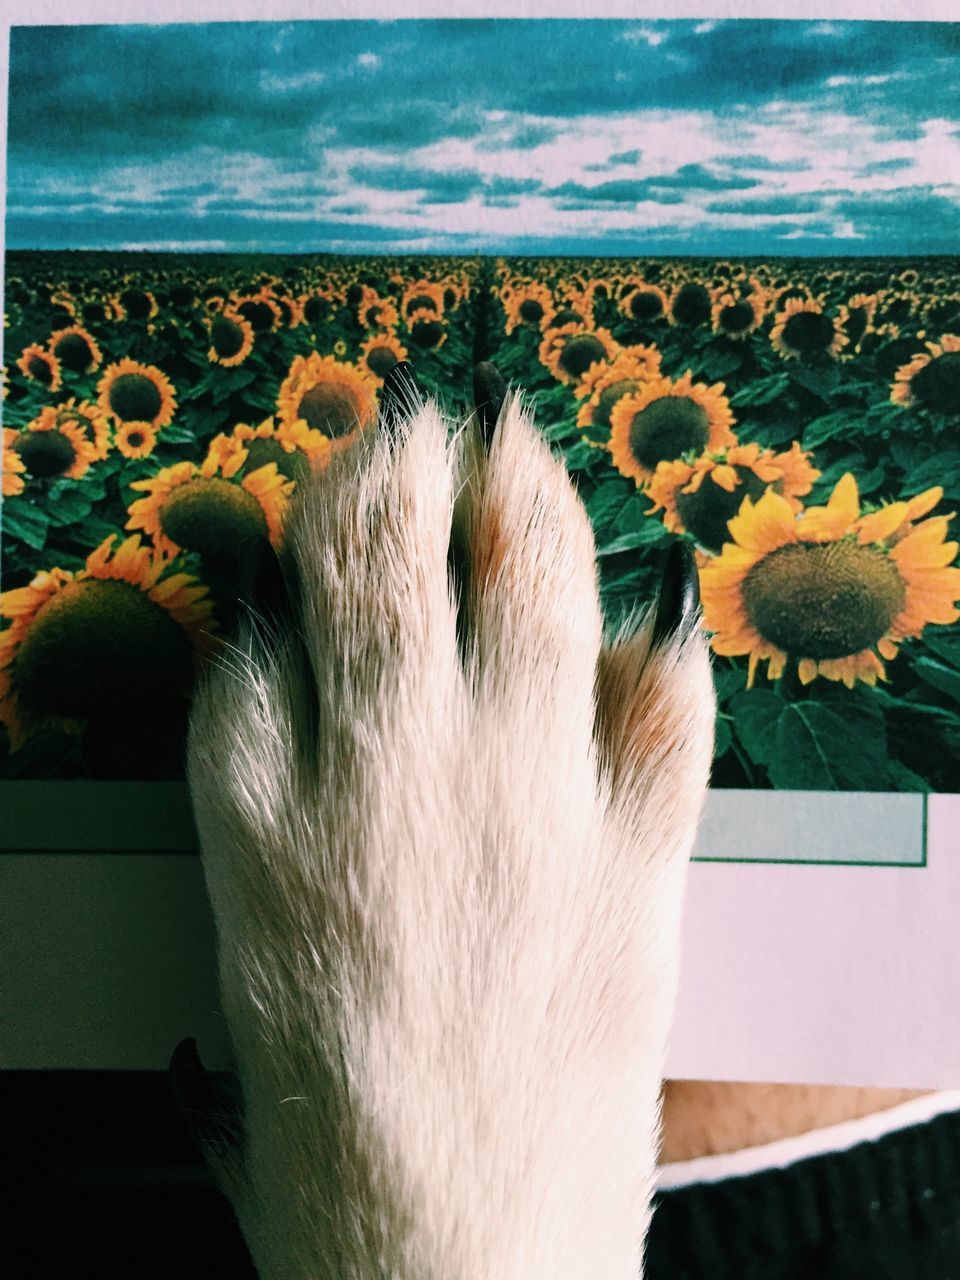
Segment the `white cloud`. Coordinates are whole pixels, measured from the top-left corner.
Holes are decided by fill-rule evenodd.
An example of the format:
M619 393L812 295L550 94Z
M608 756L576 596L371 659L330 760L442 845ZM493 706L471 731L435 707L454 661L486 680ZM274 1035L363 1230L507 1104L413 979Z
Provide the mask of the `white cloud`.
M693 29L694 34L700 35L709 33L716 29L719 24L716 20L705 20L696 24Z
M622 39L630 43L644 43L652 48L656 48L667 40L669 34L665 31L646 26L639 27L632 27L623 34Z
M358 65L366 69L374 70L380 67L382 63L381 56L369 51L359 54L356 60Z
M301 90L307 87L323 83L326 78L325 72L311 71L289 76L280 76L262 70L259 80L261 89L267 92L281 93Z

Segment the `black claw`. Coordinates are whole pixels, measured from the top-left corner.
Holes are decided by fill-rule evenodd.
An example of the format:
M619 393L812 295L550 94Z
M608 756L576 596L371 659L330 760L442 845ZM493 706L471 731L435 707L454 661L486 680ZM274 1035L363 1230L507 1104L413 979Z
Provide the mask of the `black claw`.
M474 366L473 387L474 401L479 417L484 444L489 448L494 430L500 415L507 390L506 383L496 366L490 362L485 361Z
M652 645L659 645L671 637L692 612L699 608L700 598L697 568L691 548L685 540L677 539L673 543L667 555L659 598L652 630Z
M412 413L423 398L423 393L417 381L413 366L409 361L398 361L387 373L379 395L380 413L380 424L393 434L396 432L401 416L405 413Z

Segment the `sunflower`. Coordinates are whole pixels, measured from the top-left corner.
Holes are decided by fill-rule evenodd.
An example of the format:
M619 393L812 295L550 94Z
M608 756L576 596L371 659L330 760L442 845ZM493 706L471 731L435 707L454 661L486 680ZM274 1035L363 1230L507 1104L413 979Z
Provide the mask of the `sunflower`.
M360 362L375 379L378 387L382 386L385 376L395 364L408 358L408 352L393 332L384 332L370 337L361 345Z
M79 430L93 446L95 460L103 460L109 452L109 423L99 407L84 400L78 404L73 396L68 400L55 407L48 407L42 410L35 421L42 424L41 429L59 428L66 424L71 424Z
M264 420L256 428L239 422L229 435L220 434L213 439L208 448L208 459L215 458L225 476L230 477L242 467L246 474L270 463L275 464L279 473L284 479L300 481L313 471L322 469L328 464L333 452L331 440L321 432L308 426L302 420L289 424L276 424L272 417Z
M408 314L406 322L410 340L422 349L436 350L443 346L447 339L447 332L445 321L428 308L420 308Z
M713 304L710 292L703 284L695 281L689 281L680 285L673 294L670 304L670 314L675 324L690 328L696 327L711 322Z
M392 300L382 298L374 288L364 284L361 298L356 308L358 322L366 329L391 328L398 323L399 314Z
M12 446L19 455L27 472L34 478L49 479L63 477L75 479L84 475L98 458L96 446L76 423L68 419L61 421L55 408L47 407L18 434Z
M771 487L785 498L795 512L803 510L799 497L808 493L821 472L811 465L811 456L795 441L789 451L777 454L754 443L733 446L714 452L659 463L646 491L654 504L647 514L663 509L664 526L673 533L690 533L703 549L717 554L729 537L728 522L737 514L746 496L755 502Z
M338 339L333 346L333 354L339 358L347 354L347 343L342 339Z
M188 461L180 462L147 479L133 482L130 487L148 495L131 503L125 528L145 531L161 555L172 556L181 548L197 552L210 560L232 561L240 544L247 539L268 536L275 547L279 544L283 514L295 483L282 478L273 462L247 474L241 481L236 477L243 451L235 451L226 466L220 456L211 452L200 466Z
M563 383L576 386L596 362L611 360L619 348L607 329L595 329L584 321L561 324L547 329L539 347L539 358L557 380Z
M99 408L119 422L147 422L159 429L172 421L176 407L175 389L161 370L151 365L141 364L127 357L108 366L97 385Z
M763 321L765 310L765 297L762 292L755 290L748 294L737 294L727 291L719 291L714 300L711 311L711 319L714 332L731 339L742 340L759 328Z
M878 304L877 294L857 293L849 298L847 302L839 307L837 325L847 340L848 350L844 354L849 358L857 351L864 336L871 331Z
M62 381L60 364L54 356L38 344L30 344L25 348L17 362L18 367L29 380L38 382L52 391L58 390Z
M404 291L400 310L408 324L414 312L426 310L432 313L435 319L441 317L444 311L443 286L425 279L421 279L408 285Z
M15 446L19 434L16 430L9 428L3 428L2 479L2 497L9 497L19 495L24 491L25 485L23 477L26 467Z
M626 318L642 324L663 320L672 321L668 297L664 290L657 285L643 281L620 298L619 309Z
M920 354L897 370L890 396L891 402L908 407L921 407L940 414L960 415L960 336L948 334L940 337L939 343L929 342L925 344L928 354Z
M254 331L251 322L238 312L231 310L224 310L212 316L208 322L211 345L208 352L208 359L225 367L235 367L241 364L253 350L254 340Z
M647 381L661 377L660 354L656 347L637 344L618 351L611 361L592 365L573 392L576 397L584 400L577 415L577 426L583 429L591 427L609 431L612 411L621 398L639 390Z
M300 421L331 439L335 450L349 447L357 437L358 432L372 423L376 413L375 391L376 381L372 374L359 369L353 364L311 352L309 356L296 356L278 394L278 416L283 424L291 426Z
M826 357L835 358L848 340L833 319L824 313L817 301L792 298L775 318L774 325L770 335L773 347L783 359L817 360Z
M146 321L154 318L158 312L158 306L155 296L151 291L132 286L122 291L115 299L122 311L121 317L137 321Z
M715 451L738 443L731 428L734 419L721 382L709 387L694 382L690 370L675 381L665 377L648 380L639 390L620 399L611 415L611 434L609 447L614 465L623 475L634 478L638 487L652 480L659 462L676 459L689 452Z
M102 354L91 334L81 325L73 325L57 331L51 336L49 347L50 353L58 360L62 367L78 373L91 374L102 362Z
M227 307L231 312L235 312L250 323L255 334L264 333L278 329L281 325L283 318L281 310L267 287L251 295L232 295Z
M511 291L503 300L506 317L504 332L509 336L520 324L542 329L550 326L556 311L551 292L545 284L531 282Z
M321 324L329 317L333 308L332 301L324 291L309 293L303 293L298 300L305 322L314 326Z
M69 725L105 715L143 711L188 693L199 662L212 651L212 608L207 587L185 572L174 572L134 535L114 545L118 535L112 534L87 556L85 568L74 573L57 568L37 573L28 586L0 593L0 615L13 623L0 634L0 721L6 724L14 750L31 731L50 725Z
M157 431L150 423L125 422L118 428L115 438L115 446L123 456L129 459L137 459L148 456L153 452L157 438Z
M853 686L857 678L871 685L886 677L882 659L893 660L903 639L919 636L927 623L950 624L960 618L955 602L960 596L960 569L951 566L958 543L945 541L950 516L922 519L943 497L939 486L908 500L887 504L862 516L855 477L847 472L838 482L826 506L795 513L786 499L770 490L754 504L749 497L729 524L730 538L719 556L700 569L705 628L713 632L712 645L717 654L749 656L747 687L752 686L758 662L768 661L768 679L779 679L789 658L796 660L801 683L808 684L818 675Z

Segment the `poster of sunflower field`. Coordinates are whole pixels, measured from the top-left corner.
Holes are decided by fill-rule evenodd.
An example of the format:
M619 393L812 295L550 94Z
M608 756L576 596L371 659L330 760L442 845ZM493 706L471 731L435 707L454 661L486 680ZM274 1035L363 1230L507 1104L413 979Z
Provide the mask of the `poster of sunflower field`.
M906 44L891 23L493 21L473 23L251 23L193 27L14 28L11 41L4 309L2 575L0 595L0 777L178 779L195 675L221 652L237 615L237 548L255 537L278 545L295 488L373 425L384 375L403 359L453 416L469 411L472 365L490 359L533 403L538 424L566 465L594 526L604 609L611 623L655 594L668 548L682 538L695 550L718 699L713 788L903 792L956 791L960 753L960 243L960 170L955 37L946 24L922 24ZM512 76L489 77L494 58L515 60ZM52 57L61 71L54 86L41 73ZM194 91L203 111L184 113Z

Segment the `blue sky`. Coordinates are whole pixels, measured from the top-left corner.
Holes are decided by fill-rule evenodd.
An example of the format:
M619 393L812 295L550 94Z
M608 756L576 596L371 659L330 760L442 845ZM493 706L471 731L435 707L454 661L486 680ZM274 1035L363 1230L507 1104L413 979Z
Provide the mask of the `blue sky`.
M960 252L960 24L882 22L533 20L369 21L17 28L11 30L6 242L9 248L146 248L205 251L658 254L912 254Z

